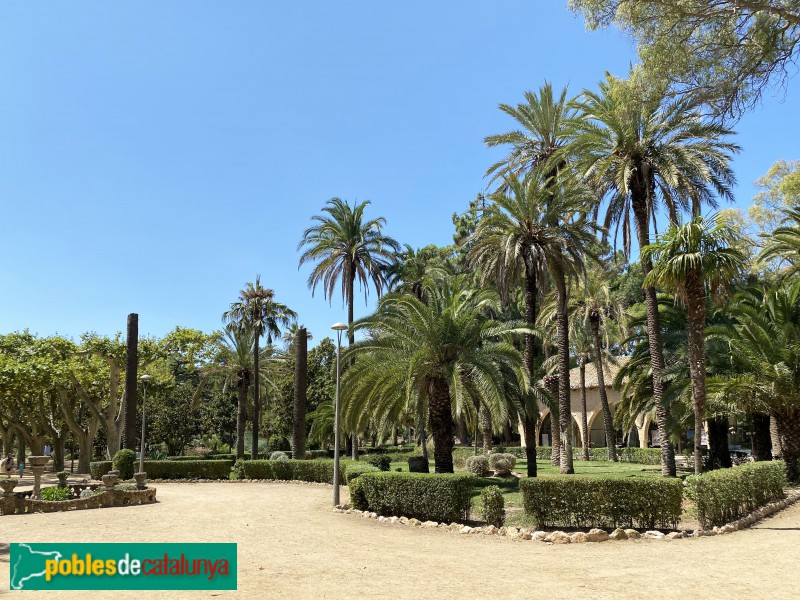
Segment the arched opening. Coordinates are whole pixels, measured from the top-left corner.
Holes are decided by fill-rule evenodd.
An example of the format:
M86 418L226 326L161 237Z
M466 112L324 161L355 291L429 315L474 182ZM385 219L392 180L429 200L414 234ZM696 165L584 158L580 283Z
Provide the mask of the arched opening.
M590 447L600 448L603 447L607 447L605 431L605 425L602 411L598 411L593 417L590 424L590 436L589 434ZM623 433L621 429L616 429L615 434L617 445L620 445L624 443ZM612 415L612 421L614 416L614 408L613 404L610 408Z
M540 446L552 446L552 427L550 413L549 413L543 417L541 426L540 427L540 431L539 438L538 442Z

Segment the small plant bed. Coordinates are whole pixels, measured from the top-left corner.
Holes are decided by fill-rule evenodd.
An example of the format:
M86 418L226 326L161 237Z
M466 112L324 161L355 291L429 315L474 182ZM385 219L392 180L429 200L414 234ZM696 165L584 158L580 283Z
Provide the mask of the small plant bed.
M115 484L111 488L94 485L72 486L57 486L42 488L40 499L33 499L29 497L31 493L6 493L0 496L0 515L59 512L67 511L148 504L156 501L156 488L135 489L135 484Z

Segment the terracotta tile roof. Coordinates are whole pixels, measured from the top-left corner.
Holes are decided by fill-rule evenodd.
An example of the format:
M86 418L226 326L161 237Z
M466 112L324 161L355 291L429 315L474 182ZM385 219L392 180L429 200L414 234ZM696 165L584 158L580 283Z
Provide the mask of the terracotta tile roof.
M628 362L629 357L617 357L614 365L610 360L604 361L603 366L604 381L607 387L611 387L619 369ZM587 389L598 388L597 373L595 365L591 363L586 364L585 384ZM570 385L571 389L580 389L580 370L578 366L570 370Z

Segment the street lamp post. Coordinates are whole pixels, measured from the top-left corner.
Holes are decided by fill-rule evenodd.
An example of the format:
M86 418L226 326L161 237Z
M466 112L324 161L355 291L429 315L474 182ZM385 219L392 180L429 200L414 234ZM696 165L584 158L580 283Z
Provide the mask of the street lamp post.
M146 395L147 385L152 378L149 374L145 374L140 377L140 381L142 381L143 387L143 395L142 418L140 449L139 472L143 474L144 470L143 464L144 458L145 432L145 418L146 414L145 410L146 406Z
M342 331L348 330L348 326L339 322L331 326L331 329L337 332L336 384L335 410L334 425L334 436L335 440L334 451L333 499L334 507L340 504L339 484L340 480L340 466L339 449L340 445L339 432L341 384L340 382L341 370L340 365L341 343L341 337Z

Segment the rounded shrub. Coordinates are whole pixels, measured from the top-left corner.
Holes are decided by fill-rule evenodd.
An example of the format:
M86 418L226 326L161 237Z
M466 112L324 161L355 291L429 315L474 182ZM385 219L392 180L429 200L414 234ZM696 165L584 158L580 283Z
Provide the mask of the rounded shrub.
M122 449L115 454L112 460L113 469L119 471L119 476L121 480L132 479L134 474L134 467L136 459L136 455L134 451L129 449Z
M83 499L88 498L93 496L97 493L96 490L90 489L82 489L80 493L80 498Z
M289 459L285 452L281 451L275 451L270 454L270 456L269 460L286 461L290 460Z
M484 455L474 455L476 456L471 456L466 459L466 468L473 474L480 477L488 475L489 471L489 459Z
M390 456L386 455L370 455L366 457L365 461L369 464L375 467L381 471L389 471L391 466L391 460Z
M65 487L55 486L57 487L52 487L42 488L41 493L41 498L46 501L62 501L71 499L72 495L70 489Z
M488 461L489 468L494 472L495 476L509 476L516 463L516 458L510 454L498 454L489 454Z
M503 526L505 519L504 498L500 489L498 486L487 486L481 491L482 511L484 521L499 528Z

